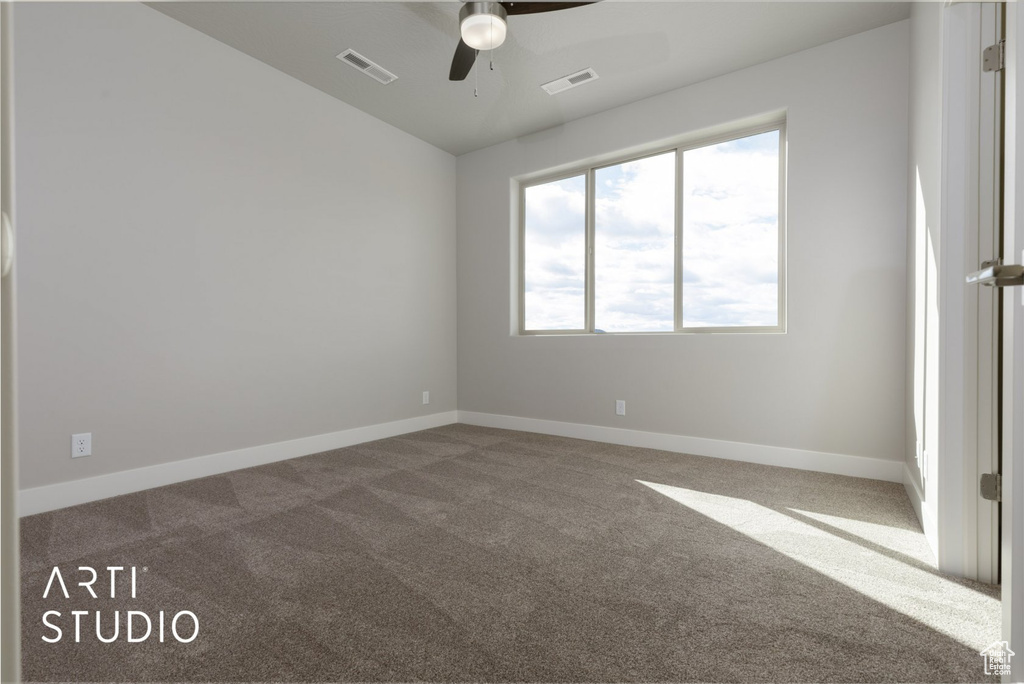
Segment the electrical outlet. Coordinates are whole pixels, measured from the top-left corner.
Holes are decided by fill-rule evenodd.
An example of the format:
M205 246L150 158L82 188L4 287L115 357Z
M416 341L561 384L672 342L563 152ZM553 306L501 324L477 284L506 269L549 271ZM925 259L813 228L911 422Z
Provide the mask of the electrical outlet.
M71 446L71 457L74 458L82 457L91 455L91 433L81 433L72 435Z
M615 407L616 415L621 416L626 416L626 408L624 400L616 400Z
M429 391L423 391L422 396L422 405L426 405L430 403L430 395Z

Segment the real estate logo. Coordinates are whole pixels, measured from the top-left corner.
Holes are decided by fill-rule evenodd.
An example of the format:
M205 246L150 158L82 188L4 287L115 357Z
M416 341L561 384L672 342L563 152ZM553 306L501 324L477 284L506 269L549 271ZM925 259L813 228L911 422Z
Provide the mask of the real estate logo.
M991 644L979 653L984 659L984 675L1010 675L1011 670L1010 661L1015 654L1009 647L1008 641L998 641Z
M51 632L40 637L46 643L59 643L64 637L65 629L70 630L73 619L74 643L80 643L89 637L89 624L95 623L95 638L102 643L112 643L122 638L129 643L145 642L152 637L162 643L173 640L180 643L190 643L199 636L199 620L196 614L188 610L177 611L172 617L161 610L154 615L138 610L124 610L124 619L120 610L97 611L85 610L69 610L66 619L60 610L47 610L42 616L42 623ZM109 574L109 599L118 599L118 573L122 573L121 585L130 580L130 598L137 598L138 576L137 567L109 566L104 569L104 578ZM76 586L85 591L78 592L81 598L100 599L93 585L106 584L100 580L101 573L92 567L81 566L76 569L81 579ZM59 567L54 566L43 594L43 599L49 599L52 590L55 597L61 595L69 601L71 596ZM143 566L143 573L149 569ZM86 626L83 635L83 621Z

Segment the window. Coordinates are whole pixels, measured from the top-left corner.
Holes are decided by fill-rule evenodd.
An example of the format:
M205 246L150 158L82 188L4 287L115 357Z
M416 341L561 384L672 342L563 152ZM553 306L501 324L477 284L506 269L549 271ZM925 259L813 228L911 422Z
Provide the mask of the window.
M785 124L774 123L598 166L576 170L571 174L521 184L520 329L522 333L580 333L743 332L780 332L784 330L784 214Z
M581 331L585 329L586 252L585 235L585 175L581 175L524 188L526 212L524 231L524 245L525 280L530 284L525 293L525 325L526 329L547 330L557 329Z

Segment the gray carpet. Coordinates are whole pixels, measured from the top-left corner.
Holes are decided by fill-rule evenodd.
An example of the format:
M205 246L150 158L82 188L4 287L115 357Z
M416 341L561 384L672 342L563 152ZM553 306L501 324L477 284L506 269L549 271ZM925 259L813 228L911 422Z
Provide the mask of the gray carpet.
M22 520L23 675L28 681L112 681L749 682L943 682L984 680L979 650L999 635L998 589L943 577L933 569L918 525L901 485L517 432L453 425L28 517ZM196 641L125 643L123 619L129 610L168 615L190 609L201 621ZM110 638L115 610L121 611L121 637L111 644L97 642L94 611L83 619L81 643L75 643L71 610L101 611L103 635ZM131 599L127 571L119 575L113 600L107 566L137 567L137 598ZM94 600L79 586L81 565L100 570ZM46 610L61 610L62 641L44 643L56 633L41 623ZM60 566L71 599L52 586L49 598L41 598L54 565ZM191 622L181 622L182 638L191 633Z

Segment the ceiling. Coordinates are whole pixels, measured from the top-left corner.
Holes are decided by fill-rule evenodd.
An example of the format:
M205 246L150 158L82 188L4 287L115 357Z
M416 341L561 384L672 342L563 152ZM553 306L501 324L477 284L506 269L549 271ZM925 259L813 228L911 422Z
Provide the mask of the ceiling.
M907 18L910 10L907 3L862 2L605 2L551 13L510 17L507 41L493 53L493 71L484 52L465 82L448 82L448 71L459 36L458 22L459 2L160 2L150 6L285 73L455 155L549 128L582 117ZM349 47L400 77L385 86L335 58ZM551 97L539 85L588 67L594 68L600 79Z

